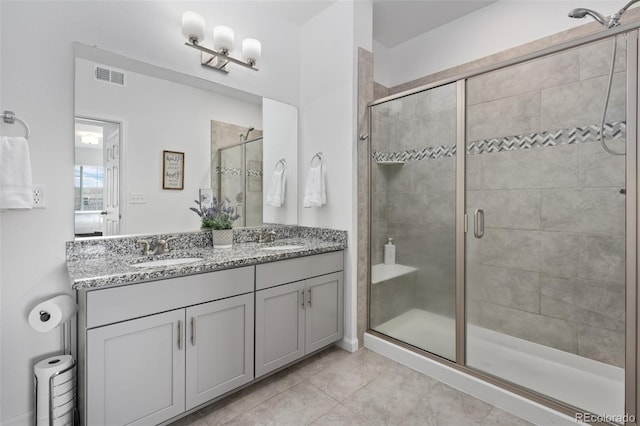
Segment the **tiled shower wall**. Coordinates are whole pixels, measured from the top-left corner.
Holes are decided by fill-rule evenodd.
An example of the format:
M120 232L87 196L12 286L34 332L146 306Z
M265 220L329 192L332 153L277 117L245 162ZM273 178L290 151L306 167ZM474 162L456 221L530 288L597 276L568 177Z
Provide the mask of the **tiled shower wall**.
M467 239L467 318L470 323L545 345L618 366L624 365L624 302L625 196L619 191L625 187L625 157L606 154L595 139L593 130L580 137L585 128L599 126L606 87L611 44L609 40L472 78L467 82L467 145L483 142L491 148L467 156L467 211L471 217L476 207L484 209L486 229L483 239ZM398 263L420 268L414 286L410 279L396 291L409 293L413 306L453 316L455 277L455 155L409 161L403 165L372 165L372 264L382 263L382 249L387 237L396 237ZM406 97L374 107L372 119L372 151L408 153L410 158L420 158L420 147L455 146L455 86L451 85ZM625 121L625 43L619 39L619 49L607 123L620 123ZM533 132L541 135L542 147L530 147L526 141ZM617 151L624 150L624 138L619 135L608 144ZM518 142L498 145L490 139L519 136ZM553 142L554 135L561 135L558 145Z
M401 165L387 165L373 162L372 170L372 265L383 263L383 247L389 237L393 238L396 245L396 263L414 267L419 270L412 274L372 286L372 325L414 307L429 310L454 317L455 299L455 156L444 156L437 159L425 159L417 161L409 161ZM372 107L372 148L375 154L426 148L432 146L456 146L456 84L448 85ZM407 303L389 303L389 297L393 297Z
M625 267L625 195L620 192L625 186L625 157L605 154L592 131L585 143L552 145L536 148L467 155L467 210L470 215L477 208L484 209L486 229L483 239L467 238L467 313L469 321L487 328L618 366L624 367ZM467 88L467 142L546 131L552 134L564 128L566 134L578 127L599 125L605 95L612 41L605 41L470 79ZM622 37L618 43L618 53L607 122L625 121L625 43ZM616 151L624 151L624 137L609 141L609 146Z

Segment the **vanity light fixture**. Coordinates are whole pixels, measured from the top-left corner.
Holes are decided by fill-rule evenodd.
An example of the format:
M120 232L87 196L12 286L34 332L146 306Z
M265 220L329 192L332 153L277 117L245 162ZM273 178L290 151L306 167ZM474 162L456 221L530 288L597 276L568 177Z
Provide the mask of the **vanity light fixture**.
M97 135L90 134L86 134L81 136L81 141L83 144L94 145L98 145L100 141L100 140Z
M199 44L204 39L205 31L205 20L200 14L191 11L183 12L182 19L182 30L183 34L188 40L185 45L201 51L201 63L203 65L228 74L227 64L232 63L257 71L256 63L261 57L261 42L250 37L242 41L242 56L244 61L233 58L228 54L233 51L234 41L234 33L231 28L224 26L216 26L213 30L213 50Z

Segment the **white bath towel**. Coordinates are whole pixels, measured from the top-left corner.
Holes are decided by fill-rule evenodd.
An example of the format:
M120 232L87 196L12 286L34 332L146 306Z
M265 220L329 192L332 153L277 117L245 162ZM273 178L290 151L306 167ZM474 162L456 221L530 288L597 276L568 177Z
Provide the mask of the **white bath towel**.
M33 206L33 192L31 166L29 151L27 140L23 137L2 137L0 140L0 209L31 209Z
M281 170L274 170L269 186L266 199L266 204L270 206L279 207L284 205L285 199L286 175L286 169L282 168Z
M306 182L303 204L305 208L312 207L320 207L326 204L325 175L325 169L322 161L319 165L310 167L307 177Z

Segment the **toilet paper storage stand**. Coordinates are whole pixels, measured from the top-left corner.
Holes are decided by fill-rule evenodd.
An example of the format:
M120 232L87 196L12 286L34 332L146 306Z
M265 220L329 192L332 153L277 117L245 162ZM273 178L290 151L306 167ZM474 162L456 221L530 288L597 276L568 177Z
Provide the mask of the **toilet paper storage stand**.
M51 375L49 379L49 399L48 403L49 413L49 426L57 426L54 420L68 416L71 412L71 423L66 423L60 426L73 425L78 425L78 412L76 408L77 398L75 382L77 373L76 360L73 359L72 364L68 367ZM55 399L63 397L71 392L73 394L71 398L68 410L54 418L55 406ZM59 395L54 394L55 387L63 385L69 381L73 382L69 390ZM38 388L39 384L37 378L34 373L34 395L35 407L38 407ZM70 371L72 372L70 379L68 381L57 383L55 379ZM34 411L34 426L38 425L37 411ZM67 402L61 405L62 406L69 403Z
M79 425L79 414L77 408L77 395L76 388L77 366L76 360L72 358L72 362L70 366L52 374L48 381L49 390L48 413L48 424L51 426ZM62 342L63 350L65 355L71 354L71 319L62 322ZM38 384L38 379L34 372L34 425L38 426L38 415L37 411L38 403L38 386L46 384ZM45 310L36 311L41 322L46 322L50 320L51 314ZM71 383L68 390L59 395L55 395L55 388L62 385L70 381ZM61 382L60 378L71 370L70 379ZM61 407L67 405L68 407L63 413L55 412ZM61 421L55 422L66 417L70 417L70 422L61 423ZM65 401L58 406L54 405L60 400ZM71 399L66 395L72 392Z

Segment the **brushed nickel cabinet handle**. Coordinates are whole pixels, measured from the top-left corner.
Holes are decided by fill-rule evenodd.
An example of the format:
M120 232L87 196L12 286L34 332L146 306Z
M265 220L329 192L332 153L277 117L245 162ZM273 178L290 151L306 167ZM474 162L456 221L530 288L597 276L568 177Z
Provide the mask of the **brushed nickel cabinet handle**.
M304 290L301 290L301 295L302 301L301 305L304 311L305 307L305 294Z
M196 317L192 317L191 320L191 342L192 346L195 346L196 344L196 336L197 330L196 332L197 326L197 319Z
M311 309L312 305L312 301L311 298L312 294L312 290L310 289L308 289L308 304Z
M182 332L183 325L182 320L178 320L178 349L181 350L183 349L183 345Z

